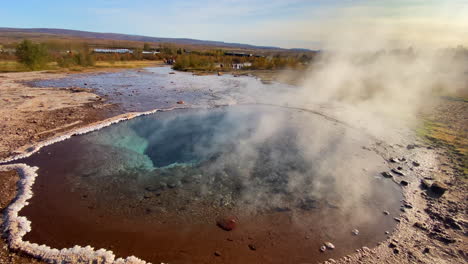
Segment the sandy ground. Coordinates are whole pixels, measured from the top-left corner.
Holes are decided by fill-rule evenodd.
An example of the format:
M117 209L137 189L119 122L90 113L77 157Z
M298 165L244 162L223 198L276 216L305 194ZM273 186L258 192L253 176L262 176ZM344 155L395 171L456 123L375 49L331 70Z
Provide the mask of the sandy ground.
M406 157L406 161L394 165L402 166L413 172L405 176L393 176L394 181L406 180L409 184L404 190L406 206L402 208L402 216L396 216L400 222L395 233L376 247L371 246L338 260L329 260L333 263L466 263L468 248L466 237L468 225L467 216L467 181L459 165L466 161L466 156L454 155L442 145L409 139L415 146L375 146L386 158L397 157L401 158ZM64 77L64 74L53 74L41 72L23 73L0 74L0 158L6 157L28 144L40 141L58 133L70 130L110 116L113 107L105 103L102 99L91 92L81 89L31 88L25 82L35 79ZM466 130L467 103L463 101L443 102L437 109L441 119L448 115L455 126ZM14 172L0 173L0 208L4 209L15 196L18 175ZM0 240L0 263L40 263L35 260L14 252L9 251L4 240ZM444 183L448 189L442 197L437 197L429 190L425 190L421 185L422 179L430 185L436 181ZM452 112L454 108L460 110Z

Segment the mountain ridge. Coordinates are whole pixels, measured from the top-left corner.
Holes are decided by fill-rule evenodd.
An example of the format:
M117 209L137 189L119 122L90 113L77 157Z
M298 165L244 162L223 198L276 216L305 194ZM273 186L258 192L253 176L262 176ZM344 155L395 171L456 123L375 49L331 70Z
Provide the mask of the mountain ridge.
M139 35L116 33L110 33L96 32L77 30L53 28L20 28L0 27L0 35L2 32L19 33L37 33L44 34L63 35L71 37L91 38L100 39L130 41L136 41L158 43L170 43L192 45L197 45L214 46L226 48L255 49L278 50L293 51L297 50L306 51L310 51L312 50L301 48L294 48L288 49L279 47L267 46L260 46L248 44L236 43L232 43L220 41L205 40L201 40L189 38L173 38L155 37Z

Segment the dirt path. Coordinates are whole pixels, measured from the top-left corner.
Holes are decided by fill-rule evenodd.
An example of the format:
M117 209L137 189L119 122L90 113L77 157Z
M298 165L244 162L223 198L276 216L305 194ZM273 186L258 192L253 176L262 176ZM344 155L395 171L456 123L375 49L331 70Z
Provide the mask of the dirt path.
M466 234L468 226L467 215L467 180L463 169L466 163L466 154L454 153L452 148L437 141L421 141L411 140L417 145L399 146L374 146L385 158L397 157L406 159L393 164L396 168L400 166L410 172L404 176L393 175L393 179L399 183L403 180L409 183L404 189L405 200L401 216L388 216L398 218L399 224L397 230L378 246L370 245L356 253L338 260L329 260L333 263L466 263L468 248ZM82 89L33 88L24 83L36 79L47 79L63 77L67 74L51 74L43 72L0 74L0 158L5 158L25 146L51 137L56 134L107 118L112 115L112 106L107 104L99 97L89 91ZM442 121L450 122L452 127L466 132L467 103L463 101L441 102L434 116ZM16 195L17 172L0 172L0 209L5 208ZM39 263L38 261L9 251L4 240L0 240L0 263ZM441 182L448 189L442 196L436 197L432 191L421 187L422 179L429 187L435 182Z

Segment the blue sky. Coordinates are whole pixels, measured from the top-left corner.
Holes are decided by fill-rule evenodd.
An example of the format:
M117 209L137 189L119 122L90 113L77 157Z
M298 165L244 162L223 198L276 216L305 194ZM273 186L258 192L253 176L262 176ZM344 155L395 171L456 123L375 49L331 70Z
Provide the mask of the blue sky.
M329 31L340 26L335 23L346 17L345 24L362 23L370 25L377 21L386 25L393 24L403 27L406 22L412 25L417 33L425 24L427 29L448 26L459 34L464 34L462 27L468 16L468 0L303 0L200 0L196 1L180 0L163 1L137 0L128 1L120 0L77 0L73 1L45 0L17 0L15 1L2 1L0 8L0 27L44 27L73 29L100 32L110 32L165 37L183 37L210 40L288 47L304 47L313 48L321 44L325 30ZM406 32L410 37L415 34Z

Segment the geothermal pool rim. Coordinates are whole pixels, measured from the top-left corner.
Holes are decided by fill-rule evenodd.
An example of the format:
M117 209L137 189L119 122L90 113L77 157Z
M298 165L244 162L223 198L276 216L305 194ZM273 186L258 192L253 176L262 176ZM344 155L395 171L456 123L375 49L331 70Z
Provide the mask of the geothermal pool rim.
M17 194L13 201L5 210L3 214L4 221L2 231L6 235L8 246L13 249L31 256L37 259L51 263L60 263L89 262L107 264L152 264L134 256L116 259L115 255L111 250L101 249L96 250L89 245L84 247L77 245L71 248L58 249L23 240L24 235L31 231L31 222L26 217L18 215L20 211L29 204L28 200L32 198L33 194L32 187L38 175L37 173L38 167L33 167L23 163L10 163L16 160L28 157L39 151L42 148L67 139L73 136L86 134L112 125L120 122L130 120L137 117L154 114L158 112L172 111L178 109L208 109L213 107L205 107L188 106L184 107L176 107L160 109L155 109L144 112L133 112L124 114L91 124L87 126L63 133L48 140L42 141L37 144L24 147L13 156L0 160L0 171L7 171L16 170L21 178L17 183L18 189ZM318 111L297 107L258 103L256 104L237 104L235 105L259 105L300 110L321 116L329 121L337 122L351 128L356 128L344 122L328 116ZM219 105L214 107L227 107L232 105Z

